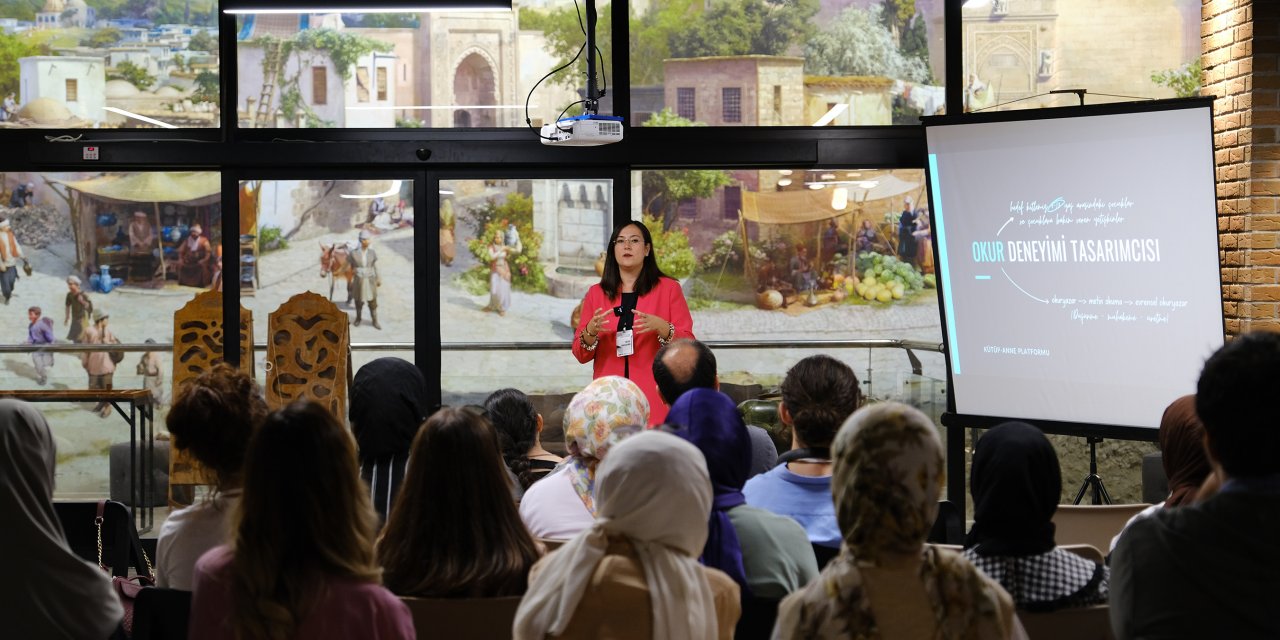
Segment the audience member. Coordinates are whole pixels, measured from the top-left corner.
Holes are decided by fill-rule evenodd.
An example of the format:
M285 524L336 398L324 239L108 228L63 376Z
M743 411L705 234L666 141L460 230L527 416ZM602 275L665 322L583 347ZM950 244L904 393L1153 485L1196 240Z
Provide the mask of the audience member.
M841 536L832 502L830 443L841 423L861 405L861 393L857 378L847 365L826 355L814 355L801 360L788 371L781 386L782 400L779 407L780 420L793 429L793 447L785 463L749 480L743 490L747 504L796 519L805 528L812 543L828 547L839 547Z
M362 366L355 374L350 393L349 417L358 448L361 478L365 481L380 522L385 520L391 508L405 472L410 447L419 428L431 412L428 402L425 377L416 366L399 358L385 357L376 359Z
M846 420L834 441L834 498L844 539L840 552L810 585L782 600L774 638L788 639L885 638L948 638L997 639L1025 637L1008 594L957 553L923 544L936 515L944 477L943 451L934 426L919 410L898 403L884 402L865 407Z
M513 630L515 640L612 638L618 640L699 640L732 638L740 611L738 586L724 572L699 565L696 559L707 539L706 521L714 500L704 456L692 445L662 432L646 432L619 443L601 465L596 490L598 517L591 526L535 565L530 576L530 587L517 612Z
M42 414L25 402L4 398L0 403L0 513L5 514L0 530L0 547L9 550L8 568L14 572L0 591L6 612L2 635L14 638L87 639L106 639L117 629L124 612L113 591L110 576L70 552L52 502L56 455L54 438Z
M460 408L443 408L428 419L413 443L412 458L400 493L377 547L377 558L384 569L384 585L400 596L477 598L523 595L529 570L540 554L511 500L494 430L484 418Z
M162 525L157 543L156 572L157 586L190 591L192 587L192 575L196 562L206 552L229 540L231 514L241 498L241 469L251 435L268 412L261 390L247 374L226 365L220 365L181 386L165 421L173 439L172 445L189 453L213 480L213 490L207 499L171 513Z
M720 384L717 371L717 362L713 352L703 343L695 339L680 339L671 342L659 349L654 362L653 371L660 398L668 408L687 391L698 388L720 390ZM762 427L747 425L752 445L752 455L748 478L765 472L777 465L778 451L768 433Z
M193 640L211 638L414 639L413 620L406 605L379 584L380 573L373 550L377 520L359 473L354 442L344 426L318 404L301 400L269 415L251 438L243 470L243 495L233 517L233 538L229 545L219 546L202 556L196 565L189 637Z
M1276 599L1276 575L1280 574L1280 549L1272 536L1280 527L1280 431L1274 421L1280 394L1280 333L1254 332L1234 338L1207 360L1198 382L1195 409L1204 426L1207 453L1223 480L1220 490L1200 503L1163 510L1133 523L1121 537L1112 557L1111 621L1116 638L1280 638L1280 620L1272 608Z
M708 538L700 559L703 564L723 571L737 582L743 593L762 598L780 598L808 583L819 573L816 560L804 529L795 520L746 505L741 489L747 480L752 446L745 424L732 400L720 392L708 389L693 389L682 395L671 408L666 420L671 432L695 445L704 454L711 479L714 499L708 523Z
M1056 546L1053 520L1063 488L1057 455L1050 441L1039 429L1021 422L1008 422L991 429L977 441L973 455L970 483L975 506L974 523L966 541L965 557L1002 586L1012 597L1017 608L1040 612L1106 603L1109 573L1106 567Z
M644 429L648 422L648 402L640 388L628 379L617 376L605 376L594 380L573 398L565 412L564 424L565 440L569 455L565 464L542 480L530 486L520 502L520 514L530 532L537 538L552 539L567 539L592 526L598 514L593 499L598 465L606 456L610 448L620 440Z
M1126 524L1124 529L1112 539L1109 551L1114 551L1121 535L1134 521L1148 517L1160 509L1187 505L1195 503L1199 491L1212 471L1204 446L1204 427L1195 411L1195 394L1180 397L1168 406L1163 414L1159 429L1159 440L1162 464L1170 493L1164 501L1153 505L1133 516Z
M540 437L543 430L543 417L537 412L527 396L517 389L507 388L493 392L485 401L484 409L496 432L504 463L517 478L522 488L526 490L535 482L543 478L558 466L562 459L542 448Z

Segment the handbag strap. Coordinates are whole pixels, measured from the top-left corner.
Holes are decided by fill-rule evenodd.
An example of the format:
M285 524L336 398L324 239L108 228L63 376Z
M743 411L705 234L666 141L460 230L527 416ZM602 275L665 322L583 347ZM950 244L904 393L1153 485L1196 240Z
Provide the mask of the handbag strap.
M105 499L97 502L96 515L94 519L96 530L97 561L100 568L105 571L109 572L103 563L103 551L102 528L106 503Z

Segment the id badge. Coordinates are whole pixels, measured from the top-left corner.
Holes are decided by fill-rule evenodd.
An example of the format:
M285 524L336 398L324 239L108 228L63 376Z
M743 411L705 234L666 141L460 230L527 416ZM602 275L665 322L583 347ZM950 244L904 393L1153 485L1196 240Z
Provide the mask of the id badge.
M628 330L620 331L616 333L617 356L622 357L629 356L634 354L634 345L633 330L629 329Z

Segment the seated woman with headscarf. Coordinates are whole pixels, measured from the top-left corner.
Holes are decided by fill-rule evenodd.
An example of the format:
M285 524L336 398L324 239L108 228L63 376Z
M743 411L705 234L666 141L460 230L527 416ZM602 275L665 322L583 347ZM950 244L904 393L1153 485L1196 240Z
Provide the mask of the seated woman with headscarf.
M1109 552L1114 550L1121 536L1133 522L1150 516L1163 508L1172 508L1195 503L1200 489L1212 471L1204 446L1204 427L1195 410L1195 393L1180 397L1168 406L1162 415L1158 436L1162 466L1168 482L1169 495L1163 502L1153 505L1134 515L1111 541Z
M360 368L354 378L350 394L349 417L358 448L361 477L369 487L373 504L381 523L386 520L400 486L414 438L429 413L425 377L416 366L399 358L386 357L373 360Z
M636 384L621 376L604 376L593 381L573 397L565 412L564 425L565 439L569 456L559 469L531 485L520 501L520 514L531 534L541 539L567 539L592 526L597 516L594 494L597 468L613 445L623 438L639 432L648 424L649 406L644 394Z
M737 582L743 593L760 598L781 598L808 583L818 574L818 566L806 532L795 520L747 505L741 490L748 477L752 445L747 429L733 401L723 393L710 389L700 388L684 392L670 409L663 429L693 443L705 456L714 494L714 500L708 524L708 538L701 557L703 564L723 571Z
M6 614L0 634L7 638L106 639L116 630L123 616L123 610L112 588L110 576L79 558L68 547L62 527L53 507L54 472L56 455L54 438L42 414L24 401L0 399L0 513L4 514L4 524L0 526L0 547L9 551L6 567L13 572L2 593Z
M513 631L515 640L611 638L617 640L703 640L732 638L740 611L738 586L723 572L700 565L696 560L707 539L707 515L712 508L713 494L706 463L696 447L676 437L660 432L645 432L618 444L600 466L595 489L597 516L591 527L539 562L531 569L529 589L517 610Z
M1011 594L1018 608L1038 612L1107 603L1109 568L1056 546L1053 519L1061 494L1061 476L1057 455L1047 437L1037 428L1021 422L1008 422L989 430L975 445L971 475L971 491L975 503L974 522L967 539L964 555Z
M896 402L882 402L862 408L847 419L833 441L833 497L843 541L840 552L807 587L787 597L780 605L775 637L780 639L907 638L1007 639L1025 637L1008 594L957 553L923 544L937 513L945 473L942 447L930 418L914 408Z

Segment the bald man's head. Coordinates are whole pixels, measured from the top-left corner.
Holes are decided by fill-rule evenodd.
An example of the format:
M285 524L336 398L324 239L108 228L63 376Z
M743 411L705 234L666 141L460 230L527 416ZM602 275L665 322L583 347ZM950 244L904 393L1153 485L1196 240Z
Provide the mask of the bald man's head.
M686 391L696 388L718 388L716 357L707 346L695 339L680 339L669 343L659 350L653 363L653 373L661 396L665 404L671 405Z

